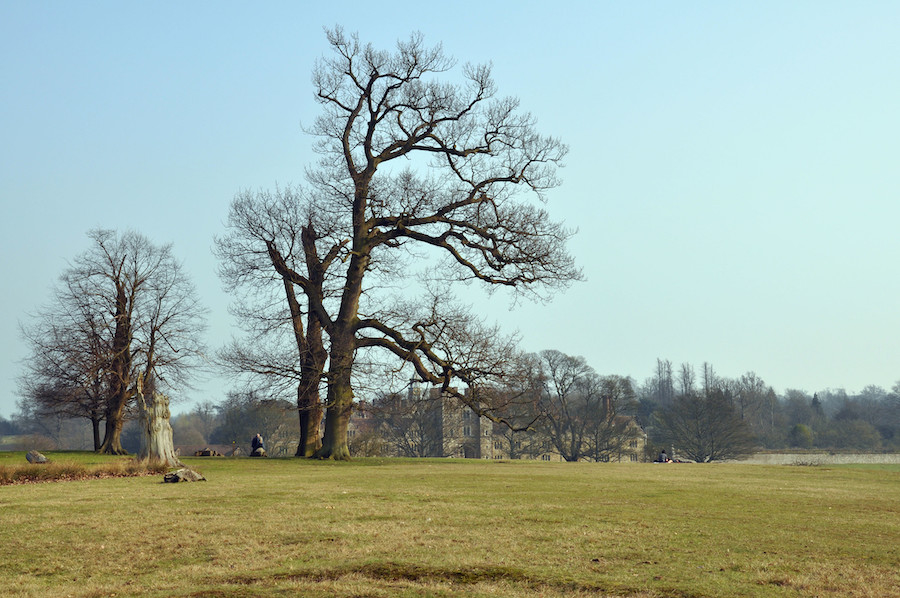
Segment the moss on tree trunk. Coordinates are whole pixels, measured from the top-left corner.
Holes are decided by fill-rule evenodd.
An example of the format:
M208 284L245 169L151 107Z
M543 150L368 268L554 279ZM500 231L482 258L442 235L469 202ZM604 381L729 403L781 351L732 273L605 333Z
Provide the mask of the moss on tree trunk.
M322 459L343 460L351 460L347 436L350 417L352 411L353 395L348 373L347 379L336 381L329 386L327 401L325 432L321 448L315 453L315 457Z

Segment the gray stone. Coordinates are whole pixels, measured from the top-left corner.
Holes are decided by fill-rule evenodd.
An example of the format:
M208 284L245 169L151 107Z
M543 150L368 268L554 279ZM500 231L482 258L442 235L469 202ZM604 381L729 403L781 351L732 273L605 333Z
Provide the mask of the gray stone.
M26 458L29 463L42 464L50 461L42 454L35 450L31 450L26 454Z
M165 474L164 478L164 482L172 483L183 482L206 481L205 477L199 473L188 468L183 468L173 472Z

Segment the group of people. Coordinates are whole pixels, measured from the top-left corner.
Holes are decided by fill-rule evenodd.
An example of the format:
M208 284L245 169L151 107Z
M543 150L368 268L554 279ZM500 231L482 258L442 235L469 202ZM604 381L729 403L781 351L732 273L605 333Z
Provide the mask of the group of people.
M664 448L660 453L658 457L654 462L661 463L669 463L674 462L669 457L666 452Z

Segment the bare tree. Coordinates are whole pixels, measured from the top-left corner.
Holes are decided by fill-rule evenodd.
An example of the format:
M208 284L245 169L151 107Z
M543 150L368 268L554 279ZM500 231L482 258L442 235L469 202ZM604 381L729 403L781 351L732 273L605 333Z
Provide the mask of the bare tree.
M136 232L117 233L109 230L95 230L87 233L92 242L89 249L76 257L62 276L51 303L36 314L33 326L24 328L26 340L31 344L32 364L20 383L26 395L52 409L89 413L96 427L99 420L94 413L101 408L105 427L104 439L98 450L112 454L122 454L121 433L127 407L134 399L138 375L166 389L185 384L189 372L204 351L200 336L204 328L204 312L181 266L173 257L170 245L158 246ZM55 405L42 398L36 389L52 389Z
M673 376L673 367L670 360L663 360L657 357L657 365L655 373L651 383L652 387L653 398L658 404L663 406L670 405L674 399L675 395Z
M372 403L371 410L375 425L390 452L402 457L419 457L442 456L441 429L441 397L432 393L414 393L412 388L407 395L392 394L381 397Z
M734 394L735 403L741 418L748 424L753 434L767 446L771 446L775 442L774 437L777 423L776 419L780 417L778 400L774 390L768 385L754 372L748 372L734 382Z
M583 357L570 356L555 350L546 350L539 354L540 379L543 383L540 400L541 418L537 427L566 461L585 459L604 461L622 456L628 446L641 432L634 418L626 414L636 408L636 396L631 379L619 376L600 376L586 362Z
M266 452L273 456L285 456L293 453L295 449L296 429L295 408L292 402L267 397L254 391L247 392L230 392L225 400L217 406L219 425L212 435L211 442L219 444L229 444L236 447L241 447L249 455L251 439L257 433L261 434L266 444Z
M83 279L63 275L52 293L52 301L32 315L30 324L20 326L22 335L31 349L31 355L25 363L25 372L19 377L19 392L36 412L75 418L85 418L91 421L94 449L98 450L101 445L100 425L104 418L108 391L106 372L109 356L109 330L102 304L83 285Z
M752 452L754 445L753 436L747 423L740 418L729 392L720 388L714 388L711 392L679 395L671 405L658 411L656 415L656 428L662 441L666 444L675 447L676 453L698 462L704 462L740 458Z
M694 369L692 365L688 363L682 363L679 370L678 379L681 389L681 395L688 395L693 393L695 388L695 378L696 378Z
M539 355L527 354L519 357L519 373L507 377L502 386L478 389L479 392L499 395L503 400L490 400L490 404L506 404L502 413L503 419L508 425L493 426L493 436L496 442L503 443L498 447L511 459L534 458L551 451L551 443L544 433L540 420L541 414L541 399L544 382Z
M631 378L613 375L598 377L593 383L599 383L599 388L591 390L600 396L599 410L595 413L590 427L591 433L589 456L595 461L607 461L619 458L631 448L631 442L637 440L642 433L634 418L629 415L636 407L636 396Z
M301 190L288 187L275 192L241 193L232 202L228 223L228 234L216 240L216 251L221 263L219 274L229 290L242 293L242 300L233 306L233 311L249 334L243 341L234 341L219 353L220 360L234 373L255 378L255 386L276 393L286 384L296 384L296 398L301 436L296 451L297 456L312 456L320 446L319 430L322 413L320 394L327 358L321 314L314 313L307 297L314 297L321 311L327 299L326 274L345 243L339 240L329 243L330 231L327 219L318 218L316 205ZM303 281L301 292L297 294L296 281Z
M576 461L588 455L595 416L602 410L599 376L587 363L583 357L570 356L555 350L544 350L539 355L539 364L543 386L540 399L541 413L541 427L559 454L567 461Z
M465 383L478 383L478 367L454 361L461 354L438 351L427 337L442 341L450 338L425 329L449 323L453 315L439 322L402 318L399 325L389 325L379 312L366 306L367 291L380 277L409 275L403 259L418 249L421 256L443 255L445 259L439 273L444 280L474 280L515 289L559 288L580 276L564 246L571 233L529 199L543 200L545 191L559 184L554 171L567 150L558 140L537 134L532 116L519 112L517 100L495 97L495 86L488 66L465 66L463 85L441 82L435 76L450 70L454 63L439 47L427 48L417 33L393 52L379 51L337 28L326 32L333 54L321 60L313 74L316 96L324 109L310 131L318 137L317 149L324 158L309 175L319 212L329 217L344 244L339 247L339 298L330 306L312 281L303 274L292 279L306 293L310 310L317 314L330 339L325 437L318 457L348 459L347 428L354 398L352 378L358 350L378 346L412 365L423 380L447 390L453 377ZM480 414L491 415L482 405L469 405Z

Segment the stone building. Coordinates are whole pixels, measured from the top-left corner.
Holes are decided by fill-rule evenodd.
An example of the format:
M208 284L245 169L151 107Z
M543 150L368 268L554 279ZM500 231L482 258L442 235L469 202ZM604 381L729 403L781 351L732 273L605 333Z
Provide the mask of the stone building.
M373 403L360 402L352 415L348 432L352 453L367 456L435 457L490 459L529 459L558 462L563 460L547 437L536 431L514 432L507 427L478 416L472 409L449 396L441 394L440 389L411 384L406 393L388 395ZM594 460L606 462L643 461L647 436L631 417L616 416L617 424L628 431L627 439L598 448Z

